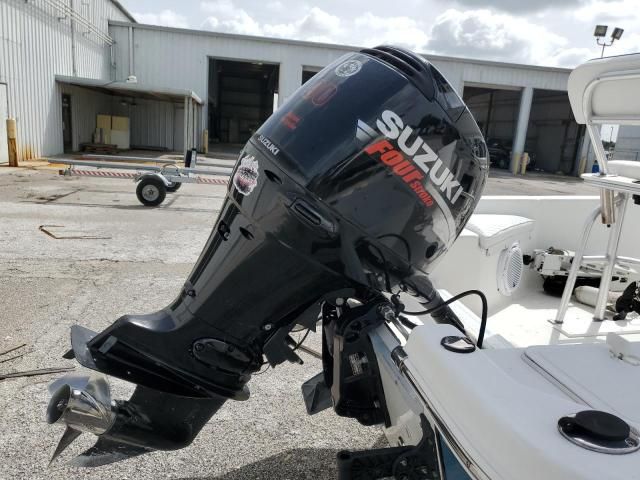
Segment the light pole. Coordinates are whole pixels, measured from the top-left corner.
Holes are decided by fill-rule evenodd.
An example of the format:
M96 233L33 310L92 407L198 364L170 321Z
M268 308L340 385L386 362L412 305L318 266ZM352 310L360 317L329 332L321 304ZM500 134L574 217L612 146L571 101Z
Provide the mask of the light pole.
M606 35L608 29L608 25L596 25L594 33L594 37L596 37L597 44L602 47L601 54L601 58L603 58L605 48L612 45L615 41L620 39L624 31L624 29L617 27L615 27L611 35L609 43L603 39Z

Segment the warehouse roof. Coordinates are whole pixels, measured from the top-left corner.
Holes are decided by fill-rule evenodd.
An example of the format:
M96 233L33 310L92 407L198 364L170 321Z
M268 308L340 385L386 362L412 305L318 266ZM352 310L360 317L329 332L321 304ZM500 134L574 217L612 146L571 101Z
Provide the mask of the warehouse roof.
M131 22L136 23L138 22L135 19L123 5L117 0L111 0L114 5L128 18L129 18Z
M191 99L202 106L203 102L197 94L190 90L160 87L153 86L130 82L120 82L61 75L56 75L55 78L57 82L88 88L110 94L114 94L139 98L145 98L155 100L174 101L184 101L185 96Z

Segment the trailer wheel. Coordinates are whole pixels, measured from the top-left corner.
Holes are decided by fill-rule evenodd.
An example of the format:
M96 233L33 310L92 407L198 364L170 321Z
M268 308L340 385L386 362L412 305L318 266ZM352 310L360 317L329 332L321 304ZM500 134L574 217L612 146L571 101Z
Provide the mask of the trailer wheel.
M166 187L167 192L171 193L175 192L181 187L182 183L180 182L170 182L170 185Z
M165 200L167 189L164 183L159 178L152 176L148 176L142 178L139 182L136 189L136 194L139 201L146 206L158 206Z

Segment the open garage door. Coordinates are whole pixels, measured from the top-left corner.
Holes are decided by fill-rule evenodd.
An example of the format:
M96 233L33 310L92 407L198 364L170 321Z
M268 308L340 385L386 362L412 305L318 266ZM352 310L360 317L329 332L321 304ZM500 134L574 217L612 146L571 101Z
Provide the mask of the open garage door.
M530 161L527 170L570 175L576 175L580 141L585 131L575 122L569 102L567 92L535 89L533 94L523 151L529 153ZM512 90L471 85L465 85L463 96L466 103L486 138L492 168L509 169L523 91L519 89Z
M478 124L486 139L492 168L509 169L511 154L518 116L521 94L520 90L512 90L464 85L463 98Z
M66 102L69 112L65 124L73 124L69 132L70 137L65 139L65 146L74 151L83 150L101 153L132 149L171 151L181 152L185 149L200 147L202 134L201 109L203 102L193 91L170 88L162 88L137 83L108 81L96 79L56 75L56 80L60 86L62 97L61 105L63 114ZM59 132L64 137L65 132Z
M577 166L580 141L584 134L584 127L577 124L571 109L567 92L546 90L534 90L527 135L525 151L529 152L531 159L530 169L551 173L558 173L568 175L572 174L577 175Z
M279 77L279 66L274 64L268 64L261 62L248 62L214 59L209 60L209 84L208 117L209 137L211 143L232 144L244 144L268 117L274 112L274 97L277 93Z
M303 67L302 74L302 85L303 85L319 72L322 68L320 67Z

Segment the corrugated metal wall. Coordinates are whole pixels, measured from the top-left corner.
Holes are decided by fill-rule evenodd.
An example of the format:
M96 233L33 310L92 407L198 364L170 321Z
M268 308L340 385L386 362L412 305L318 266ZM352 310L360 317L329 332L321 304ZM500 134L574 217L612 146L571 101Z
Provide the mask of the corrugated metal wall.
M110 34L115 39L114 51L116 78L122 80L134 74L140 84L193 90L206 104L196 109L196 119L189 122L194 144L201 148L202 129L207 128L208 62L210 57L267 62L280 65L279 103L283 103L302 83L302 65L325 65L345 54L346 50L338 48L316 47L301 48L281 43L275 43L268 40L260 41L218 37L202 32L146 28L133 27L133 68L130 72L129 25L120 24L110 26ZM151 127L146 131L151 145L160 140L159 136L166 135L167 129ZM142 123L157 124L156 112L148 108L146 118L142 118L145 112L140 110L135 113ZM176 144L173 148L179 150L180 145Z
M566 91L569 73L567 69L510 65L512 64L501 64L497 62L487 62L462 59L445 58L437 56L429 59L442 73L458 92L462 92L465 84L480 86L514 87L519 88L530 87L538 89Z
M280 65L280 91L281 103L301 85L302 72L305 67L321 68L353 50L348 47L308 44L263 38L255 38L239 35L218 34L209 32L142 25L133 25L133 72L141 83L194 90L203 99L207 99L208 58L268 62ZM539 89L560 90L566 91L569 70L565 69L508 64L437 56L427 56L432 63L442 71L455 88L461 91L465 84L499 85L520 88L528 86ZM129 24L112 22L110 32L115 41L116 75L118 79L125 79L129 74Z
M70 94L71 98L71 109L73 150L79 150L80 143L92 141L92 136L95 130L96 124L96 116L99 114L112 115L112 97L108 95L84 88L60 83L59 87L60 93ZM60 126L60 131L57 135L61 136L62 126Z
M184 134L182 119L184 112L184 102L176 103L167 101L153 100L101 93L95 90L67 84L59 84L60 92L71 95L73 150L79 150L80 143L92 141L92 136L95 130L97 114L124 116L130 118L130 147L146 147L161 148L171 150L182 150ZM181 116L176 124L173 120Z
M619 127L613 158L617 160L632 160L636 161L640 160L640 127L625 125ZM612 135L610 130L610 126L603 129L603 139L608 140Z
M143 147L166 148L170 150L181 150L183 142L184 132L181 121L174 123L174 118L184 115L184 103L178 103L141 99L131 100L113 96L113 115L126 116L130 118L131 145L137 147ZM126 104L122 106L122 99Z
M108 33L108 20L129 20L110 0L0 0L0 83L7 83L9 116L16 118L18 133L18 154L20 160L62 152L61 88L55 82L55 75L74 75L74 64L72 57L72 38L75 38L75 73L79 76L93 78L110 79L112 74L110 46L87 29L50 4L55 3L71 6L81 15L103 32ZM77 132L81 136L88 120L76 118ZM95 126L95 116L92 121Z
M319 68L325 66L354 49L346 47L304 43L208 32L112 22L110 32L116 42L114 48L116 79L123 80L133 73L142 84L193 90L205 103L200 122L206 126L208 90L208 59L213 58L274 63L279 65L279 105L283 104L302 83L302 72L305 67ZM539 88L565 91L569 71L562 69L531 67L435 56L429 58L443 73L461 94L465 83ZM133 47L130 49L130 29L133 37ZM130 70L130 50L134 54Z
M279 100L281 105L301 84L303 65L325 66L349 51L341 47L332 48L325 46L301 46L263 39L258 40L237 36L232 37L215 35L208 32L204 32L133 25L133 71L129 73L129 25L119 24L111 24L110 32L115 41L116 79L126 79L129 74L135 74L140 83L144 84L192 90L205 102L208 97L208 61L210 57L235 60L256 61L279 64L280 68Z

